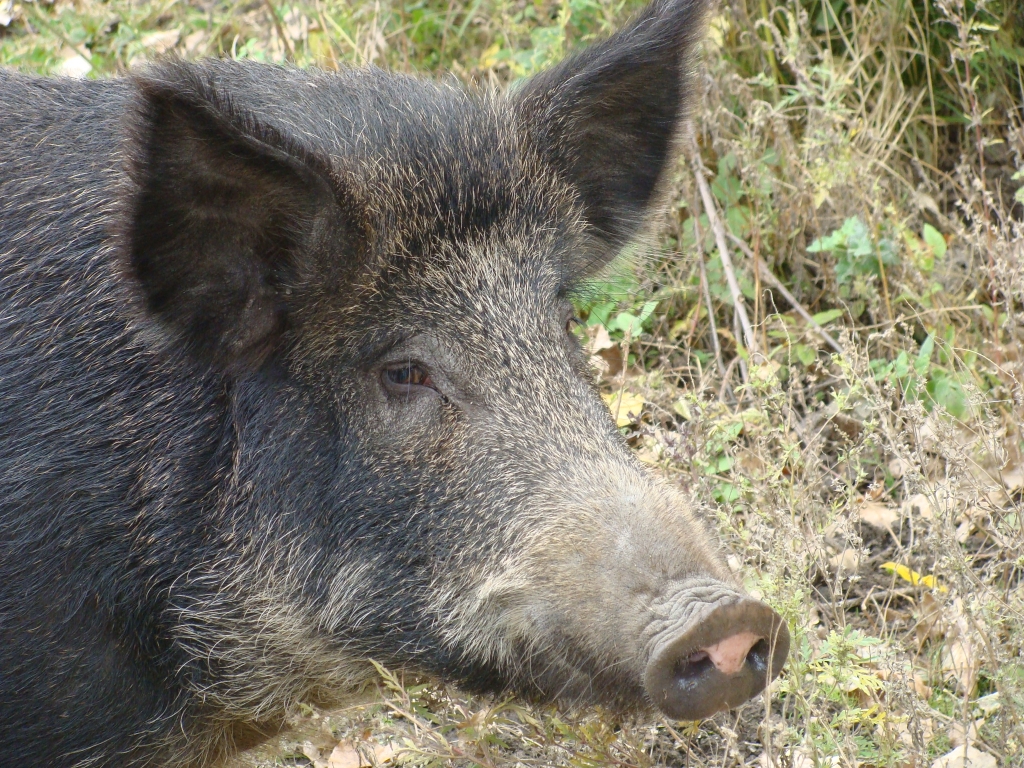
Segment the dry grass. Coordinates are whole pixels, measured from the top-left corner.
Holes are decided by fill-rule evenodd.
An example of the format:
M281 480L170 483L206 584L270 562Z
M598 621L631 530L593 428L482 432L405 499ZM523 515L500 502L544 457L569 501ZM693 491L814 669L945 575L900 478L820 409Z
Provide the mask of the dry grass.
M380 693L343 712L297 712L295 732L247 759L249 765L322 764L357 765L360 761L439 766L930 766L964 741L1002 766L1024 766L1024 459L1020 426L1024 420L1024 236L1016 175L1024 156L1024 33L1016 3L979 0L727 0L709 36L700 106L680 164L708 173L704 196L690 172L681 172L649 259L600 283L580 303L604 386L639 454L703 499L749 586L786 615L795 636L789 667L767 697L700 724L613 721L598 712L563 713L471 698L424 682L399 680L382 669ZM639 3L577 0L376 3L310 2L59 2L52 4L5 3L14 20L0 32L0 62L36 71L112 73L173 49L185 55L247 56L328 68L371 61L402 70L453 71L462 78L496 86L535 71L574 45L610 30Z

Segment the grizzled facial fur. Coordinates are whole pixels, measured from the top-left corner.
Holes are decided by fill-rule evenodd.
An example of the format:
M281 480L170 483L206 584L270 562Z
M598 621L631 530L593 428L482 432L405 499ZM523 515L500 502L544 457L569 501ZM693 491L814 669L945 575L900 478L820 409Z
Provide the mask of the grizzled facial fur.
M745 701L778 674L789 647L786 626L768 607L742 594L685 499L637 463L610 420L573 333L570 295L638 233L670 168L706 0L658 0L620 33L504 94L479 93L368 69L333 74L236 62L164 63L128 80L73 85L0 74L6 116L0 122L25 158L25 179L0 162L0 374L11 393L0 404L0 432L17 436L0 454L0 754L78 765L203 765L274 730L297 700L332 701L373 672L368 659L432 674L474 690L632 710L657 707L673 717L698 718ZM78 191L65 201L37 190L63 179Z

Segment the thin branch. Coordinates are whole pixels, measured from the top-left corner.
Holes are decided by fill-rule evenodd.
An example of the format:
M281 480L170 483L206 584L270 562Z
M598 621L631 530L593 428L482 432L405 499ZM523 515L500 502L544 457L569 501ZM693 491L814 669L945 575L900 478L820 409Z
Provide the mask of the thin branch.
M739 365L741 373L741 379L745 382L749 382L749 370L746 361L742 355L737 355L736 359ZM734 338L738 338L745 333L741 327L740 312L733 312L733 330Z
M69 48L73 50L77 53L87 62L92 64L92 52L84 45L74 43L54 24L49 21L42 12L37 9L35 5L29 5L31 9L36 21L49 32L57 37Z
M720 375L725 379L726 369L722 355L715 319L714 307L706 274L703 234L700 228L699 215L693 217L695 241L697 245L701 287L708 313L708 317L711 330L711 337L712 345ZM694 211L698 209L692 204L697 201L690 201Z
M733 300L734 306L742 332L745 346L753 362L760 362L764 357L760 349L746 310L744 298L741 293L726 240L724 227L718 215L711 192L704 174L706 170L700 158L695 139L691 139L691 161L705 211L708 216L711 227L714 233L722 264Z
M728 237L742 250L747 257L752 259L757 265L761 278L770 284L772 288L778 291L793 308L835 352L841 355L845 354L843 347L823 328L773 273L763 261L755 258L754 254L744 241L731 233L727 233Z
M276 8L271 0L263 0L265 6L270 16L276 31L281 40L285 50L286 57L290 63L294 63L296 59L296 54L294 44L291 39L287 34L278 16Z
M328 50L330 54L332 66L335 71L339 70L339 62L337 52L336 53L334 42L328 32L328 26L320 0L316 0L316 9L318 16L319 22L324 34L324 38L328 44Z

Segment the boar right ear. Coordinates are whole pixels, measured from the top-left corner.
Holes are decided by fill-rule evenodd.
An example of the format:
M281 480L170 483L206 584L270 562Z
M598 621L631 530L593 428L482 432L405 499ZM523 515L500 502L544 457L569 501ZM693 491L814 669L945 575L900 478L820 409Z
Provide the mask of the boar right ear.
M289 323L291 288L309 277L317 237L344 238L342 207L329 166L312 153L294 144L233 105L187 64L170 64L136 79L137 95L128 149L128 171L131 181L127 195L123 241L129 274L141 289L144 309L198 358L223 370L251 369L260 365L278 346Z
M673 144L687 105L688 82L697 45L703 34L709 0L655 0L633 22L605 41L592 46L527 81L512 97L527 128L535 133L543 154L577 190L593 233L608 246L606 258L611 258L640 228L672 158Z

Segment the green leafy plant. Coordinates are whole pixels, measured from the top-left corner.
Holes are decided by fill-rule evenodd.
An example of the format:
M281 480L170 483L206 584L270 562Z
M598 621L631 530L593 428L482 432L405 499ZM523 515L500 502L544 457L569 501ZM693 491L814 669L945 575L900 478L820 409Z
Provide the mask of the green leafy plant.
M589 282L575 299L574 305L586 328L601 325L606 329L611 339L616 342L631 341L650 330L659 301L648 299L642 290L637 279L633 262L627 257L615 263L605 275Z
M949 368L950 360L946 344L936 349L936 334L929 334L921 345L916 357L903 350L892 360L874 359L869 362L876 381L888 381L898 387L908 401L922 400L929 409L939 405L954 418L966 419L970 408L965 389L967 376Z
M880 276L885 268L899 264L898 256L894 243L890 240L884 238L874 239L867 226L859 217L850 217L844 223L841 228L824 237L816 239L807 247L807 251L813 253L827 252L832 254L836 261L835 270L836 280L840 287L848 286L853 278L868 276Z

